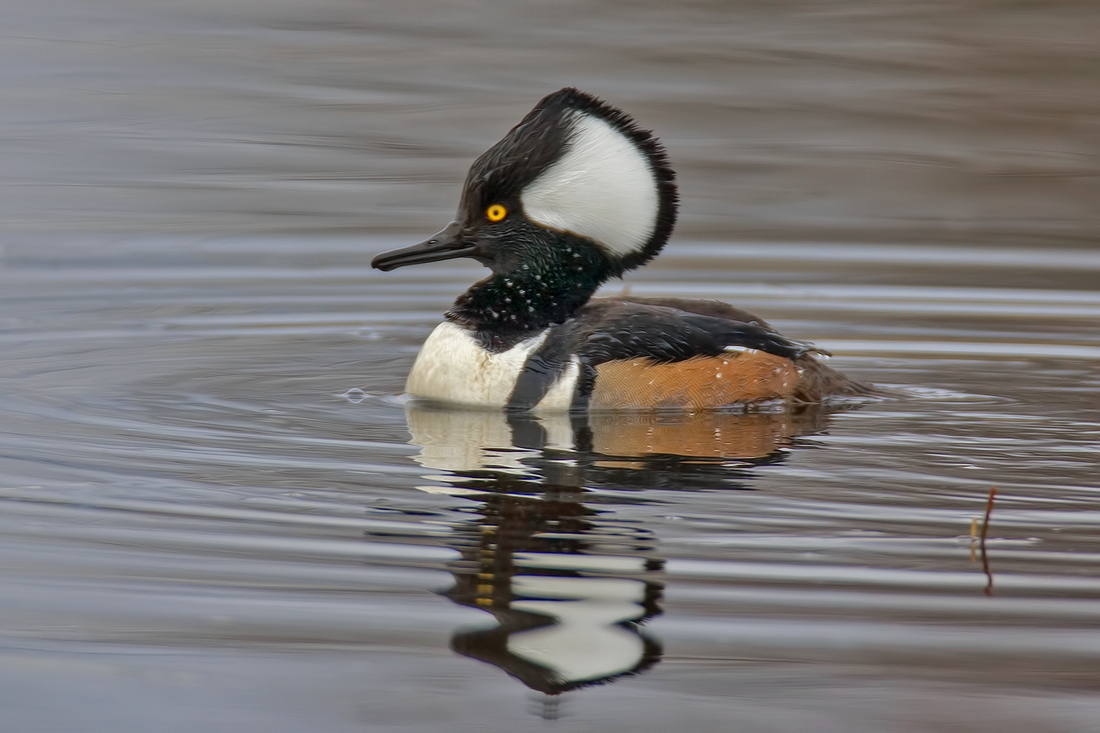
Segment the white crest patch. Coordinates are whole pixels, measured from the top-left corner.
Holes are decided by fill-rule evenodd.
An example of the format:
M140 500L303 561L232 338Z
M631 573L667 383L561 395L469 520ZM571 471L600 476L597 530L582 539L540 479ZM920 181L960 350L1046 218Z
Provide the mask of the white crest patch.
M565 154L522 191L521 199L526 217L539 224L594 240L613 254L622 257L641 249L655 232L659 203L657 180L648 159L630 140L603 119L575 111L572 115L572 133Z

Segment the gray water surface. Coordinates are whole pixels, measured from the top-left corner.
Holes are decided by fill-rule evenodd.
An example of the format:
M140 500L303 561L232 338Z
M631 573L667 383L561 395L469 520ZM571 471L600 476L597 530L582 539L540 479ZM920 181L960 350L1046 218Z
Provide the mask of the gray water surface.
M5 731L1093 731L1100 719L1100 397L1100 259L1097 13L1091 3L858 5L580 4L163 3L49 2L0 9L0 673L0 727ZM484 271L463 261L378 274L366 265L376 252L423 239L449 220L466 166L542 95L566 83L581 86L627 108L664 138L684 189L682 226L660 259L604 292L723 298L833 352L837 369L899 391L894 399L789 411L519 419L421 406L400 394L412 357L452 300ZM985 542L980 523L997 486Z

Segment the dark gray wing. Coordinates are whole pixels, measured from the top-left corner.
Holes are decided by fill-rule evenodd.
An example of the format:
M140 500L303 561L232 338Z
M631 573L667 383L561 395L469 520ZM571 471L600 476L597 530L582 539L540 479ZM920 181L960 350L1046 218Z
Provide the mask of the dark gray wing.
M564 323L552 328L543 344L528 360L510 399L509 409L530 410L541 400L568 364L574 354L579 358L582 372L577 392L582 401L591 392L596 366L609 361L644 358L663 363L677 362L693 358L718 356L731 347L750 348L791 359L816 351L811 345L789 339L758 321L746 322L708 313L693 312L668 305L634 300L600 299L592 301Z

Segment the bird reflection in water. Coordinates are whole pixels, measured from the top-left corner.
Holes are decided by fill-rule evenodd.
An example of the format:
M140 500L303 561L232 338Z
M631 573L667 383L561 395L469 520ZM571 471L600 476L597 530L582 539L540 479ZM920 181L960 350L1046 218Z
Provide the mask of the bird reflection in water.
M643 628L646 621L661 613L663 562L652 530L616 515L610 507L647 499L622 493L647 489L686 489L745 488L753 467L782 459L796 436L821 431L827 418L819 407L795 413L603 414L535 417L494 412L454 411L414 402L406 408L413 443L419 446L418 464L443 474L429 476L442 484L424 489L470 498L475 518L456 527L454 546L462 557L449 565L456 584L444 594L456 603L491 614L490 626L457 630L451 646L459 654L494 665L536 691L549 696L642 672L660 661L662 644ZM553 717L557 702L547 699L542 715Z

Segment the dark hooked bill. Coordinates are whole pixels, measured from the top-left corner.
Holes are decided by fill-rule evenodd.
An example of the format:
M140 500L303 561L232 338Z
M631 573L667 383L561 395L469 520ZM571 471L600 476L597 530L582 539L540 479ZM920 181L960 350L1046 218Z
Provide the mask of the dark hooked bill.
M373 259L371 267L387 272L400 267L471 256L477 247L462 240L461 235L461 228L458 222L452 222L446 227L426 241L409 247L394 250L380 254Z

